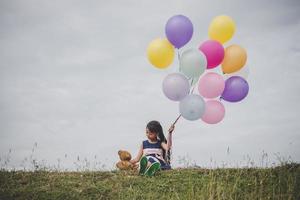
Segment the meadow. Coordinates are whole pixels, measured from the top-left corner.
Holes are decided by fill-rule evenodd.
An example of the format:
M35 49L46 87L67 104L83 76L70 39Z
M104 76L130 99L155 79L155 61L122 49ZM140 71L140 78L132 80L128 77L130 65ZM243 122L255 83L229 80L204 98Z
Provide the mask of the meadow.
M23 171L23 170L6 170L2 169L0 172L0 200L11 199L36 199L40 200L47 199L109 199L171 199L228 200L235 199L252 200L256 199L289 200L300 200L300 164L294 163L286 163L279 166L266 168L251 167L247 168L222 168L208 169L196 167L179 168L167 171L160 171L153 177L138 176L137 171L121 171L117 170L105 171L80 171L76 172L68 171L46 170Z

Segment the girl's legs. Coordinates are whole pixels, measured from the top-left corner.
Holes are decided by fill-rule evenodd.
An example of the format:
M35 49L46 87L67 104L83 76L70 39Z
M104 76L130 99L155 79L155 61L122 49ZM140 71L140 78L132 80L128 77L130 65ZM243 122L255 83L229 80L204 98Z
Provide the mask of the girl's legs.
M148 161L147 157L143 156L140 161L140 167L139 174L143 175L148 167Z
M152 176L153 175L159 170L161 165L159 161L155 158L151 156L148 157L144 156L143 156L140 161L140 167L139 174L142 175Z
M150 166L152 163L148 161L147 166L147 168L150 167Z
M152 164L152 163L147 160L146 159L145 157L141 159L140 162L140 167L139 174L143 175L146 171Z
M161 166L159 162L154 162L154 164L153 162L147 170L146 169L145 175L150 176L156 175L154 174L158 171L159 171Z
M155 158L151 156L152 157L148 157L147 170L146 168L145 175L149 176L153 176L159 169L160 171L160 167L161 165L158 159L157 161L157 158Z

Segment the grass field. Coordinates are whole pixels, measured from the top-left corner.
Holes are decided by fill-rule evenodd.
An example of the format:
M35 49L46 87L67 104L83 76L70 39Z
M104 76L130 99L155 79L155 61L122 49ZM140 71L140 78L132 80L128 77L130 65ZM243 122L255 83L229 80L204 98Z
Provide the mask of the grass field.
M274 200L278 199L287 200L291 199L296 200L300 200L300 164L291 163L280 166L269 168L225 168L209 169L195 168L175 169L168 171L161 171L154 177L148 177L138 176L136 171L104 171L94 172L90 171L80 172L70 172L48 171L38 170L33 172L15 171L8 171L2 170L0 173L0 200L11 199L73 199L147 199L201 199L205 200L234 199L248 200L261 199L270 199Z

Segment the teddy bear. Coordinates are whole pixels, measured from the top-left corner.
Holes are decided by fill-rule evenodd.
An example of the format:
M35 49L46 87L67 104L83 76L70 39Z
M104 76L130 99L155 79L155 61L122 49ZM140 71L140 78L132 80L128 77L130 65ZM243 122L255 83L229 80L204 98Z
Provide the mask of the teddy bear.
M116 167L120 169L121 170L128 170L135 169L135 166L131 163L130 162L131 158L131 154L128 151L124 150L119 150L118 153L120 159L121 160L116 163Z

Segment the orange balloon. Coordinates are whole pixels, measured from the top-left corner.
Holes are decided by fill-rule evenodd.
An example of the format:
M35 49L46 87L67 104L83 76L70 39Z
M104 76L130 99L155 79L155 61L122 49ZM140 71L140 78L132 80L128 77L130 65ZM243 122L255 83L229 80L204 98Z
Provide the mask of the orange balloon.
M225 50L225 54L224 58L222 62L222 67L223 73L227 74L235 72L239 70L245 65L247 58L247 54L245 49L238 45L230 45L232 46L228 46Z

